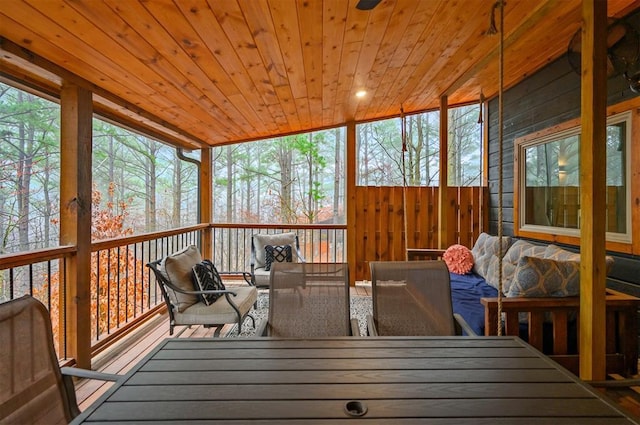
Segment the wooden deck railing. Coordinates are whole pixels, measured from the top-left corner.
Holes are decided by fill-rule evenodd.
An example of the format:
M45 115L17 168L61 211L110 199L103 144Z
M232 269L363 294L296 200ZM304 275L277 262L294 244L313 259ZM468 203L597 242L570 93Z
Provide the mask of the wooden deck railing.
M160 290L150 272L145 266L149 262L165 256L191 244L199 245L202 231L209 226L205 224L134 236L99 241L92 243L92 277L92 350L96 353L151 315L164 307L164 301Z
M347 262L347 226L343 224L204 224L128 237L97 241L92 244L91 273L91 318L91 351L94 355L165 306L154 279L145 267L147 262L160 258L191 244L200 246L203 235L211 233L212 260L222 272L246 271L250 269L251 235L259 233L272 233L292 231L298 234L303 255L308 262ZM351 273L356 280L368 279L368 262L378 260L403 260L406 254L404 238L410 248L433 248L437 233L437 191L432 188L407 188L405 200L402 188L358 188L356 202L359 206L356 221L349 231L354 232L356 263ZM64 303L67 286L64 274L65 262L78 253L72 245L24 253L0 255L0 302L30 294L41 300L51 312L59 358L67 358L65 327L68 308ZM482 207L487 204L487 191L481 188L449 188L451 202L447 204L446 213L451 216L448 222L453 223L452 242L472 245L479 232L486 227L487 216ZM403 215L406 210L408 225L404 226Z
M52 321L54 325L54 343L60 358L66 358L66 334L58 332L59 324L64 323L66 307L62 295L66 288L65 275L59 271L64 270L66 260L76 253L76 248L72 246L63 246L50 249L42 249L15 254L5 254L0 256L0 303L26 295L30 295L41 301L52 314Z
M136 236L99 241L92 244L91 270L91 295L92 351L94 355L141 322L149 315L165 307L160 291L145 266L148 261L165 256L190 244L199 244L201 231L209 226L207 224ZM0 303L29 294L40 300L50 310L55 343L59 358L67 358L65 327L67 307L64 294L67 287L64 271L66 260L76 254L76 249L73 245L0 256Z
M286 225L221 223L215 223L211 225L213 232L213 261L220 271L246 271L250 270L251 237L255 234L268 234L286 232L296 232L299 238L302 254L307 262L341 262L346 261L346 225L332 224L322 225L306 224L299 225L295 224Z

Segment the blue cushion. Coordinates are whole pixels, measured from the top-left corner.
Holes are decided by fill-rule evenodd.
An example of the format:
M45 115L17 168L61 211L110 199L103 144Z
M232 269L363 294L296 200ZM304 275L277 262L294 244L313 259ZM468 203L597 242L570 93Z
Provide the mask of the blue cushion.
M496 289L486 283L482 277L475 273L470 273L463 275L454 273L450 273L451 292L453 311L461 315L475 332L479 335L484 335L484 306L480 303L480 298L485 297L497 297L498 293Z

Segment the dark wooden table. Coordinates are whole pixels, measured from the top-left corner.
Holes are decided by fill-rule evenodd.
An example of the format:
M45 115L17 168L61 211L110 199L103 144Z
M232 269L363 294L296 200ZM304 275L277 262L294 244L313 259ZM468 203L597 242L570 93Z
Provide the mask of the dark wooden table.
M341 337L298 340L274 339L167 339L77 419L75 423L126 421L225 423L278 424L285 423L348 423L359 420L354 415L366 410L360 418L372 424L567 424L630 424L635 422L597 392L519 339L512 337L463 338L459 337L390 337L368 338Z

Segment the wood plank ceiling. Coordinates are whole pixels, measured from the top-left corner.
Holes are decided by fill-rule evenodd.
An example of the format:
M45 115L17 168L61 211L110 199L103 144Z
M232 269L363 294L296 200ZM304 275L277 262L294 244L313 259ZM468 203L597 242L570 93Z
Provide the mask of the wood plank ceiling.
M448 95L449 105L478 101L481 90L488 99L498 92L498 37L485 35L490 23L493 0L383 0L373 11L360 11L355 6L358 0L67 0L2 0L0 11L0 76L12 75L55 93L64 79L83 84L94 91L95 110L106 117L127 119L133 127L145 129L175 144L191 147L212 146L341 125L353 120L364 121L399 115L401 106L406 113L438 108L441 95ZM570 38L580 28L581 0L508 0L505 10L505 86L509 87L565 53ZM609 0L608 16L621 17L638 7L637 0ZM354 93L366 89L367 95L359 100Z

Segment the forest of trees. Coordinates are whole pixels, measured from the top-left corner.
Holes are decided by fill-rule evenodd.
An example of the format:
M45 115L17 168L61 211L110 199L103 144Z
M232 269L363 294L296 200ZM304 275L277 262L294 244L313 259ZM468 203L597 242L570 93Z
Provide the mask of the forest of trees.
M274 223L345 223L345 127L214 148L212 157L214 222ZM0 254L58 246L60 158L59 126L60 109L58 104L0 82ZM198 223L198 170L193 161L199 161L199 152L185 153L192 161L181 159L177 149L95 117L93 128L93 188L103 199L105 209L116 216L126 211L123 225L134 234L180 227ZM403 185L405 176L407 185L438 185L439 155L439 111L405 116L406 152L402 154L402 120L398 118L357 125L357 185ZM481 155L481 127L476 121L479 105L449 109L449 185L480 185ZM94 240L101 235L95 228Z
M268 223L345 223L345 170L346 132L344 126L323 131L213 148L213 222ZM94 116L92 154L92 240L122 237L191 225L198 222L198 173L199 151L187 153ZM60 139L60 108L57 103L0 82L0 255L59 246L61 156ZM403 159L402 120L394 119L357 125L357 185L404 185L431 185L438 185L439 153L439 112L432 112L405 117L406 148ZM129 250L115 248L92 253L91 299L92 337L96 339L139 314L150 299L149 284L141 259ZM480 183L481 129L476 120L477 106L450 109L449 154L450 185L475 185ZM60 265L56 261L0 271L0 301L30 292L49 306L54 322L54 332L58 332Z
M357 184L364 186L400 186L404 184L411 186L439 186L439 168L440 139L439 135L440 111L435 111L405 116L405 143L404 166L402 155L403 144L402 137L402 122L400 118L357 125L358 159L358 169ZM448 186L481 186L482 154L482 128L478 122L479 104L449 109L448 124Z
M214 222L287 223L344 223L345 169L345 128L335 129L214 148ZM357 149L357 184L364 186L402 186L405 180L407 185L437 186L439 182L439 111L406 116L404 166L403 162L402 121L398 118L356 125ZM449 115L449 186L469 186L481 184L481 162L482 132L477 120L480 105L451 108Z
M58 104L10 86L0 83L0 254L59 246L60 119L60 109ZM135 233L141 233L193 224L197 222L197 171L194 165L179 159L174 148L99 119L94 119L93 132L93 188L104 197L105 207L115 214L126 211L125 225ZM94 240L102 236L97 229L93 234Z

